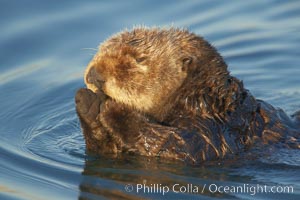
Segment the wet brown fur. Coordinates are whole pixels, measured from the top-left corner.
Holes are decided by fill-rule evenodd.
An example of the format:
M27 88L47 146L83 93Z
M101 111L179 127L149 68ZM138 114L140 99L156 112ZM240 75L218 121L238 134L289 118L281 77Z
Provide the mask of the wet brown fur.
M214 48L202 38L185 30L173 28L167 29L158 29L137 28L130 31L124 31L110 38L101 45L98 52L88 66L85 75L85 83L89 89L80 89L76 96L77 112L80 118L86 142L87 150L102 155L117 155L121 153L130 153L148 156L156 156L196 162L229 156L245 150L255 144L272 144L281 142L298 148L299 126L288 117L283 111L275 109L270 105L253 97L249 91L245 89L242 82L229 74L226 63Z

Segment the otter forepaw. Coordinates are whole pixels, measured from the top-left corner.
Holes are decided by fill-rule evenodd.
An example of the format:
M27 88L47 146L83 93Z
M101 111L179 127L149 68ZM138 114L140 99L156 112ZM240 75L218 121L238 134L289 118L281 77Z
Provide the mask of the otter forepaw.
M81 120L88 124L93 124L93 122L95 122L98 115L100 111L100 104L102 103L103 99L99 94L96 94L91 91L91 90L83 88L82 88L78 90L75 97L76 109L79 116Z

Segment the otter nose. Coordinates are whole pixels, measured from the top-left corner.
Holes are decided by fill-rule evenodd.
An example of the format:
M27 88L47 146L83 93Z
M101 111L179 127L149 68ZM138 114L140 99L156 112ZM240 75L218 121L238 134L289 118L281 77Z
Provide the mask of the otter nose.
M92 84L95 82L95 78L97 77L97 73L94 67L91 67L91 68L87 74L86 78L86 82Z
M100 74L96 71L95 67L91 67L88 72L85 79L86 79L86 84L89 84L94 86L98 88L99 89L101 89L105 81L104 80Z

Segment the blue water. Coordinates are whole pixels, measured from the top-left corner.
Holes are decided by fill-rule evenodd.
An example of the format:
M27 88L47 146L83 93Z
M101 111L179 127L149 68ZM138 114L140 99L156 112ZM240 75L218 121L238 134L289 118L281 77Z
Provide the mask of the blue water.
M289 114L300 109L300 1L266 1L262 0L252 1L139 1L74 1L36 1L0 0L0 166L0 199L43 199L47 200L76 199L201 199L300 199L300 158L298 150L277 150L254 160L242 160L222 162L213 162L198 166L188 166L179 162L170 162L144 158L132 158L121 160L112 160L88 157L85 153L85 144L75 110L74 97L77 88L84 87L83 78L84 70L99 44L112 34L139 24L150 26L173 26L184 27L203 36L215 46L224 57L232 74L243 80L245 85L255 96L283 109ZM294 191L277 193L265 192L254 194L250 192L238 193L231 192L225 193L210 191L208 187L215 184L225 186L252 186L261 185L285 187L292 186ZM192 184L200 189L198 193L190 192L169 192L164 195L160 191L149 192L137 191L137 184L145 184L149 186L159 184L171 188L175 184L185 185ZM134 191L127 192L128 188Z

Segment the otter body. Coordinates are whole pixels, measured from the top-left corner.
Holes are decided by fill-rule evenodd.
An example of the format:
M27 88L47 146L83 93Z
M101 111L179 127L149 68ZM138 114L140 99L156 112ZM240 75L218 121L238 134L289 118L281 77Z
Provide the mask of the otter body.
M130 31L124 31L112 37L103 43L86 69L85 78L87 89L80 89L76 95L76 106L85 138L87 151L106 156L116 156L121 153L125 153L184 160L195 163L207 160L229 157L246 150L253 146L262 146L280 143L288 147L299 148L299 136L300 130L299 121L290 119L282 110L278 110L263 101L256 100L237 78L231 76L223 59L214 48L202 38L185 30L172 28L168 29L155 29L137 28ZM295 115L295 119L299 119L299 113Z

